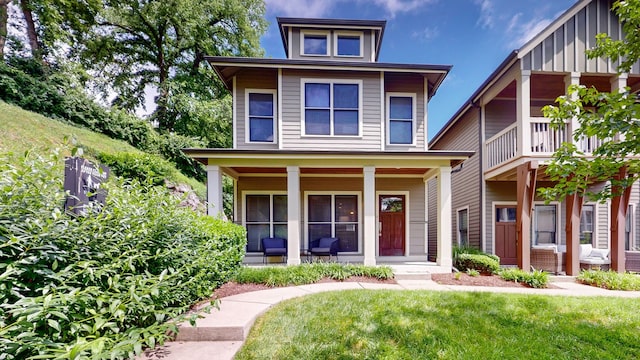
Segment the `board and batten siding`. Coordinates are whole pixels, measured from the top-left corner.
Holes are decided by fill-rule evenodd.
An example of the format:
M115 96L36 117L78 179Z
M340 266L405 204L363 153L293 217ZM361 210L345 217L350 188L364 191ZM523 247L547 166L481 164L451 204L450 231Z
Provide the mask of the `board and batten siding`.
M245 107L246 97L246 89L254 89L277 90L277 70L267 69L244 69L236 75L236 96L233 100L236 104L236 128L233 135L236 137L236 149L243 149L260 150L275 149L279 148L277 143L246 143L246 132L248 128L246 121ZM277 132L279 119L277 119L277 106L274 116L276 120L274 124L274 138L278 139ZM274 99L277 105L277 100L278 93Z
M282 89L282 149L291 150L345 150L380 151L380 131L381 111L380 78L379 73L363 73L340 71L315 71L283 70ZM302 131L302 103L304 95L302 91L302 79L313 79L324 80L339 79L362 80L362 133L360 137L352 136L303 136Z
M424 119L426 107L424 100L424 78L421 76L401 74L385 74L384 82L385 84L385 99L382 108L384 112L385 122L383 126L387 127L386 110L387 103L386 94L390 92L403 93L416 93L416 124L415 128L416 132L416 138L415 145L386 145L389 140L385 139L385 144L386 150L395 151L424 151L425 147L425 143L426 125ZM388 128L385 132L388 137Z
M565 72L598 73L616 73L616 63L604 58L588 59L584 50L594 47L596 43L596 33L608 33L615 40L620 40L622 31L618 17L610 10L615 0L594 0L569 19L534 48L523 56L521 64L523 70ZM631 73L635 74L640 73L640 63L636 63L631 69Z

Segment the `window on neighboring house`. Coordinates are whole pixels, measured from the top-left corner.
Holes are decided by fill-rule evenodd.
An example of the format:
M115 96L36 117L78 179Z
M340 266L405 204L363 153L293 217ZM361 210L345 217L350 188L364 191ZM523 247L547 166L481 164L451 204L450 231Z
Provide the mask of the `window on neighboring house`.
M463 209L458 211L458 218L457 216L458 224L457 222L458 230L458 246L469 246L468 235L468 209Z
M592 203L588 205L583 205L582 210L580 221L580 244L591 244L595 246L594 231L594 227L595 207Z
M534 245L558 244L556 237L556 221L557 207L554 205L535 205L534 210L534 222L533 233Z
M359 136L360 120L360 106L361 102L360 97L360 83L326 82L317 82L305 81L304 83L304 131L305 135L324 135L355 136Z
M302 55L306 55L327 56L328 54L329 32L301 32L302 42L301 47L302 51Z
M245 224L247 231L247 252L261 252L261 239L267 237L276 237L287 238L287 215L288 211L287 204L287 195L281 194L251 194L246 196Z
M247 97L246 101L248 130L248 142L274 142L275 114L275 91L253 90L247 90Z
M416 102L416 94L387 93L387 100L388 137L388 143L392 145L399 144L413 144L415 140Z
M358 195L351 194L337 195L324 195L314 194L307 197L308 220L308 242L324 237L335 237L339 238L339 246L340 252L358 252L359 226L358 203Z
M362 57L362 33L335 33L335 49L334 51L336 56L343 56Z
M629 205L627 211L625 227L625 250L630 251L640 251L640 240L633 230L635 225L634 222L634 209L633 205Z

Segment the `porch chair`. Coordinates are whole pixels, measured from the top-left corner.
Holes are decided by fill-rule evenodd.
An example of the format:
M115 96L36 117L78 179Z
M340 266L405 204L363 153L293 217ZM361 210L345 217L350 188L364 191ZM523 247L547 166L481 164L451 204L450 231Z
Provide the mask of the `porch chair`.
M611 262L609 255L609 249L597 249L593 248L591 244L580 244L579 251L579 260L581 268L586 269L600 269L607 270Z
M540 246L532 247L530 253L530 263L532 268L536 270L541 270L557 274L562 271L563 257L566 254L559 252L557 246L553 245L548 245L546 246Z
M266 262L267 257L272 256L281 256L284 263L287 256L287 240L283 238L273 237L269 237L267 238L262 238L261 240L263 255L263 263L267 263Z
M339 238L324 237L314 240L310 242L310 248L309 252L313 261L313 255L318 256L329 256L329 260L331 260L331 256L335 256L337 261L338 257L339 245Z

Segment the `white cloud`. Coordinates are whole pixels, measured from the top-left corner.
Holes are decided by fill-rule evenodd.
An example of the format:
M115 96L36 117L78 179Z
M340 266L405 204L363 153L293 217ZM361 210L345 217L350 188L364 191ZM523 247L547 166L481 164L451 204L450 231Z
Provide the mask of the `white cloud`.
M412 37L428 41L434 39L439 36L439 29L436 27L427 27L420 31L416 31L412 33Z
M385 10L390 17L394 18L397 13L404 13L412 11L422 6L429 5L437 2L439 0L373 0L372 2ZM371 2L370 0L359 0L359 2L367 3Z
M512 49L515 48L519 48L548 26L552 20L547 18L535 17L529 21L521 23L522 13L518 13L512 17L507 27L506 34L511 34L511 39L508 43L508 47Z
M265 0L268 11L279 16L307 17L309 18L326 17L339 3L343 3L348 6L355 6L353 0ZM404 13L413 11L423 6L435 3L440 0L356 0L355 2L365 5L372 4L384 10L385 16L393 18L399 13Z
M480 6L480 16L477 21L477 25L479 25L483 28L493 28L495 24L495 13L493 0L474 0L475 4Z

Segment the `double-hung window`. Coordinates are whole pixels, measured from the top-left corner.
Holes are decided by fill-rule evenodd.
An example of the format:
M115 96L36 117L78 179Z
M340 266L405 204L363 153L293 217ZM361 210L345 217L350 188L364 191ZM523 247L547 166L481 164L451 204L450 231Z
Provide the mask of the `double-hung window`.
M416 120L416 93L387 93L387 115L388 145L411 145L415 144Z
M304 135L356 136L360 134L362 96L361 91L361 81L326 81L302 79L303 101L302 107Z
M468 210L469 209L466 208L458 210L457 227L458 225L458 246L469 246L468 237Z
M301 49L302 55L319 56L329 56L329 31L302 31L300 37L301 35Z
M334 35L334 52L335 56L346 57L362 57L363 49L363 37L362 32L335 32Z
M594 236L594 227L595 207L592 203L587 205L583 205L580 220L580 244L590 244L595 246Z
M247 252L257 252L261 251L261 239L267 237L277 237L288 238L287 225L287 216L288 212L287 201L287 195L274 193L272 194L247 194L245 198L245 224L247 231Z
M631 204L629 204L627 211L625 226L625 245L626 243L625 249L628 251L640 251L640 239L637 235L634 230L635 225L635 221L634 206Z
M539 245L558 244L556 237L557 223L557 205L534 205L534 222L533 233L534 245Z
M308 242L324 237L335 237L339 238L339 248L341 252L357 252L359 240L359 212L358 205L359 203L357 194L310 194L307 196L308 236Z
M276 100L276 90L261 90L247 89L246 94L246 108L247 142L262 142L273 143L275 138L275 118L276 110L275 106Z

